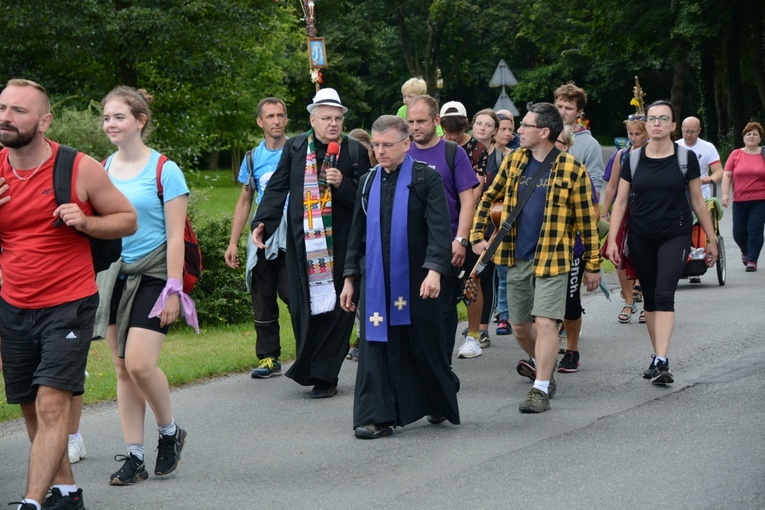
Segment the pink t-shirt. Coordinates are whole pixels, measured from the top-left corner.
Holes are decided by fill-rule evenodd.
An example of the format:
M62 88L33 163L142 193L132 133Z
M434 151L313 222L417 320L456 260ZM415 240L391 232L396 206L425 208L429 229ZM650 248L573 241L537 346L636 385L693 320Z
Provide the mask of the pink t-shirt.
M753 154L748 154L740 149L736 149L731 153L726 162L724 170L727 172L732 172L733 192L733 201L741 201L765 200L765 160L761 153Z

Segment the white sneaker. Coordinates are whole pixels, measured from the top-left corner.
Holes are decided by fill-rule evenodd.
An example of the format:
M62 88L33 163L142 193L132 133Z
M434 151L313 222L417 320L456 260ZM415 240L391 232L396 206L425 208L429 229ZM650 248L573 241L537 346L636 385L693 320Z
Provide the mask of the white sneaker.
M86 457L86 451L83 438L80 435L79 439L75 437L70 436L68 444L68 450L69 460L71 464L79 462L81 459Z
M480 348L478 341L474 337L470 336L466 336L465 341L458 351L458 358L472 358L480 356L482 353L481 346Z

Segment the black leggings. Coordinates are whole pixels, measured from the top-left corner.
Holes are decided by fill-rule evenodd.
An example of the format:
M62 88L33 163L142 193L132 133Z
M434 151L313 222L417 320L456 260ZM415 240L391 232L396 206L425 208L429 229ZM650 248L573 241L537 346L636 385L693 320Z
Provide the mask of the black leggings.
M645 312L662 311L674 312L674 297L679 279L685 267L690 250L691 240L690 233L668 238L654 238L637 235L630 231L627 240L630 255L642 288Z
M491 319L491 314L494 308L494 290L495 268L494 262L489 261L479 277L483 300L483 305L480 324L488 324Z

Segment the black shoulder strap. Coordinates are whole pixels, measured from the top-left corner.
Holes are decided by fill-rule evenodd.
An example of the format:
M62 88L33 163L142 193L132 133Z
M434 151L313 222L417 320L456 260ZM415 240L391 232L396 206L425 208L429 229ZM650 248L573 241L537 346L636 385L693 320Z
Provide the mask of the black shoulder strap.
M248 184L250 187L250 191L251 199L254 195L256 186L254 175L253 149L247 151L245 157L246 165L249 170L249 175Z
M761 149L761 154L764 161L765 161L765 147L764 145Z
M53 178L54 194L57 204L60 205L71 202L73 169L74 163L77 155L77 151L70 147L63 145L59 145L54 163ZM62 223L59 218L55 223L57 227Z
M553 147L532 178L528 183L523 193L518 199L517 203L510 212L506 220L501 225L500 229L493 234L492 239L489 245L481 255L471 274L480 274L492 258L498 247L509 231L523 207L530 197L544 173L548 170L561 152L557 147Z
M427 197L427 189L425 177L425 170L428 166L428 164L420 161L415 161L413 165L413 171L412 182L410 187L423 202Z
M455 162L457 149L458 145L456 143L446 140L445 141L445 154L446 162L450 169L453 177L454 177L455 167Z
M290 156L294 155L307 140L307 136L306 133L301 133L294 138L290 150Z
M353 174L356 175L358 171L359 165L359 159L360 141L353 137L349 136L347 137L349 144L349 154L351 161L353 170Z

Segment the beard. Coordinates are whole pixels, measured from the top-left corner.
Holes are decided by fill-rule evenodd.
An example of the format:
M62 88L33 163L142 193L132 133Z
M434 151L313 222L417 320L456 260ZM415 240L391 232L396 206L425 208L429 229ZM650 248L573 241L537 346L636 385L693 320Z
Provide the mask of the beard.
M31 130L22 133L16 128L6 123L0 124L0 128L15 130L15 134L11 133L0 132L0 142L6 147L16 149L22 148L30 144L34 140L39 128L39 122L37 122Z

